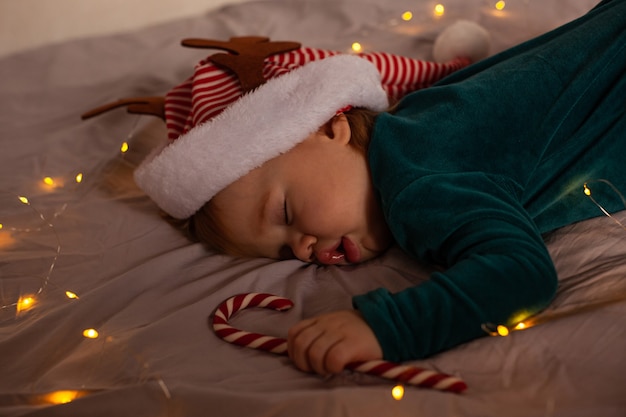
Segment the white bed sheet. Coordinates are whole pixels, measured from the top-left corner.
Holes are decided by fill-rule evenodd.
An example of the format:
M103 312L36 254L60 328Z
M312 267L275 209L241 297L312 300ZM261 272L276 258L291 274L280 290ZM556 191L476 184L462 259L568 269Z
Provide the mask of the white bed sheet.
M120 35L80 40L17 54L0 60L0 160L0 416L564 416L626 416L626 302L615 302L562 317L505 337L486 337L415 364L462 376L470 388L460 395L408 387L401 402L391 398L392 382L349 372L327 379L297 371L286 358L227 344L213 334L206 319L223 299L242 292L268 292L291 298L296 306L285 314L264 310L243 311L233 322L240 328L285 337L288 328L302 318L351 306L351 296L383 286L397 291L426 279L429 267L416 264L395 248L377 260L355 267L321 267L294 261L276 262L263 259L234 259L211 252L192 242L159 217L158 210L132 182L132 170L151 147L164 138L164 128L157 119L128 115L120 110L86 122L79 121L81 112L124 96L161 95L189 74L193 64L207 52L182 48L178 42L185 37L225 38L243 35L265 35L277 40L295 40L309 46L345 50L356 40L366 48L427 58L436 33L459 17L476 21L491 30L494 53L577 17L595 5L591 0L508 1L504 11L496 11L488 0L452 0L445 2L446 14L438 19L431 14L435 2L394 0L381 5L373 1L291 1L269 0L229 6L200 16ZM604 216L556 231L547 240L561 279L557 298L547 312L551 315L610 299L626 291L626 231ZM43 394L75 389L85 394L63 404ZM34 307L16 313L16 301L34 293ZM99 330L98 339L86 339L81 333L90 327ZM398 18L404 10L413 10L414 20L404 23ZM131 149L122 156L118 147L127 140ZM615 216L626 222L626 211ZM80 298L68 299L66 290ZM41 182L50 176L52 185Z

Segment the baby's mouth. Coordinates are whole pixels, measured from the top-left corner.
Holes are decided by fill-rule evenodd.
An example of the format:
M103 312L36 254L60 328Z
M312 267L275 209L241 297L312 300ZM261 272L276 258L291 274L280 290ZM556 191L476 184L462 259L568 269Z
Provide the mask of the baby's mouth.
M343 259L346 257L346 253L345 249L343 245L343 240L342 240L338 247L334 251L338 254L335 256L341 257L339 258Z
M322 264L328 265L332 265L340 263L346 258L345 247L344 249L342 240L335 245L331 248L325 249L316 254L316 259Z
M350 239L344 236L343 238L332 247L322 250L314 255L320 264L333 265L341 263L359 263L361 259L361 253L359 247Z

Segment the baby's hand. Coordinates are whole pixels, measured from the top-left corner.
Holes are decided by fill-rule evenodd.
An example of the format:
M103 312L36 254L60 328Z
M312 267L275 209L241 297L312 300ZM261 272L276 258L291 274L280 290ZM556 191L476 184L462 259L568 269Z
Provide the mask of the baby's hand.
M382 359L382 350L372 330L364 320L359 312L355 310L341 310L301 321L290 329L288 333L288 349L289 355L297 367L304 371L313 372L323 375L340 373L349 362Z

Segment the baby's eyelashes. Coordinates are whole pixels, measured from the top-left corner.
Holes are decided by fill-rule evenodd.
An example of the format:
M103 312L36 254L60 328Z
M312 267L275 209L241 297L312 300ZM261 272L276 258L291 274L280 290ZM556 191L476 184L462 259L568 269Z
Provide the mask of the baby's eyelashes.
M283 205L283 210L285 226L290 224L290 221L287 206L287 201L285 198Z

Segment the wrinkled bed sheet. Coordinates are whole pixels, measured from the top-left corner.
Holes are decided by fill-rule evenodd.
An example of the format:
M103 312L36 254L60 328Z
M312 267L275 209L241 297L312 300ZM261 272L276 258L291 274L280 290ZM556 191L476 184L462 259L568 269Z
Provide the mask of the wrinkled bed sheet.
M306 45L347 51L355 40L367 48L429 59L433 39L440 30L458 18L472 19L490 29L494 53L579 16L594 5L594 1L539 0L511 1L499 12L486 0L449 0L443 17L433 17L431 1L291 1L269 0L229 6L199 16L129 33L74 41L16 54L0 60L0 225L0 416L602 416L626 415L626 302L610 302L626 290L626 231L606 215L561 229L546 239L560 276L559 294L540 325L502 337L486 337L414 364L462 376L470 388L460 395L408 387L400 402L391 397L392 382L349 372L327 379L297 371L285 357L230 345L217 338L208 327L208 318L222 300L242 292L269 292L293 299L296 307L285 313L257 309L243 312L232 322L238 327L284 338L289 327L304 317L351 306L351 296L383 286L395 291L418 283L428 276L429 266L415 264L395 248L377 260L355 267L321 267L294 261L277 262L263 259L235 259L212 253L192 242L161 218L157 209L132 182L132 168L166 136L163 125L155 118L128 115L122 109L82 123L78 116L86 110L122 97L160 95L189 75L193 64L207 52L182 48L178 42L185 37L225 38L243 35L265 35L277 40L297 40ZM83 330L92 328L100 332L97 339L84 338ZM399 18L404 10L413 10L413 20L405 22ZM128 142L129 152L120 153L121 143ZM626 223L626 211L614 216ZM31 295L32 306L23 303Z

